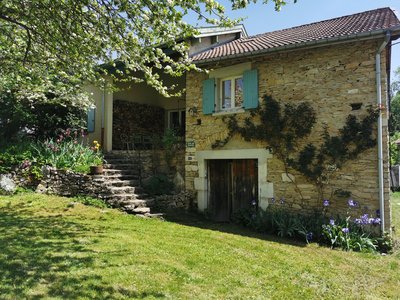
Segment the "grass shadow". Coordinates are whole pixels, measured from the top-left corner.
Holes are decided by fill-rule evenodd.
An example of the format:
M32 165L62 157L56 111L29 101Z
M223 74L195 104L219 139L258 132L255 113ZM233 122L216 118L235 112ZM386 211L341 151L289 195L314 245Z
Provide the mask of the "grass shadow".
M207 219L204 215L194 212L189 212L181 210L179 212L170 210L165 213L164 219L167 221L183 225L227 233L241 236L254 238L262 240L285 244L293 246L301 247L305 247L306 243L293 239L289 239L276 236L271 234L263 233L256 232L250 229L240 225L234 223L228 222L217 222Z
M96 268L95 258L96 254L87 244L96 243L96 238L91 241L87 241L87 231L93 231L94 229L59 216L34 216L20 206L15 207L3 207L0 214L0 299L39 299L51 297L67 299L90 298L112 299L121 298L143 298L150 297L157 298L166 297L162 294L155 292L143 292L139 293L133 290L112 286L106 283L98 272L88 272L84 274L78 270ZM96 227L96 233L99 233L101 239L101 233Z

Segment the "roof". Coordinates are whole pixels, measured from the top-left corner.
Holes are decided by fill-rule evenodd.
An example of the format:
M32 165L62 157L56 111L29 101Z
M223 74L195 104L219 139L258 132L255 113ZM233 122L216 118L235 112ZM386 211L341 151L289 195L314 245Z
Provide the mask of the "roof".
M290 28L242 38L223 44L217 46L192 56L193 61L198 63L233 58L243 56L249 56L274 51L285 50L298 47L314 45L325 42L327 43L364 37L384 34L387 30L394 28L400 32L400 21L392 9L386 7L332 19Z
M236 33L241 33L242 38L243 37L248 37L247 31L246 30L243 24L239 24L232 27L221 27L217 26L203 27L196 28L197 31L199 31L199 34L194 37L199 38L210 36L225 34Z

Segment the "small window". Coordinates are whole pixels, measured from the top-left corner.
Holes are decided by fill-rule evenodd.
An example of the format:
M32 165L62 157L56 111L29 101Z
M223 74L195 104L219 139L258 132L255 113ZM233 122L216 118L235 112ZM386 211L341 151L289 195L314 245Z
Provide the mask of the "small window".
M215 36L211 36L211 44L219 43L218 42L218 36L217 35Z
M186 114L185 110L175 110L173 111L169 111L168 114L168 128L171 129L175 130L175 132L179 135L183 136L185 133L185 124Z
M220 98L220 105L219 109L222 111L227 110L238 108L242 108L243 104L243 78L240 76L235 77L225 78L220 80L219 90Z

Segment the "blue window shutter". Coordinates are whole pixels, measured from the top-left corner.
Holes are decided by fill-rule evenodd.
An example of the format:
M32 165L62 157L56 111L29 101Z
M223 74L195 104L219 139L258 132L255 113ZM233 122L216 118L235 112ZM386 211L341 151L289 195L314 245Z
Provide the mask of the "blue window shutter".
M256 69L252 70L249 70L244 72L243 77L243 93L244 99L243 103L245 109L248 109L257 108L259 103L258 102L258 74Z
M214 77L209 79L203 81L203 101L202 105L204 114L211 114L215 111L214 107L215 103L215 81Z
M89 133L95 131L95 113L96 109L94 108L90 108L88 109L87 118L87 129Z

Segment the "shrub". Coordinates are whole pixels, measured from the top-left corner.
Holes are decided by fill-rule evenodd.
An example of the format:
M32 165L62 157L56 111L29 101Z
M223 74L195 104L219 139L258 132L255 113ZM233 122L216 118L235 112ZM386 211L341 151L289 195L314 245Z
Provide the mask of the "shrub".
M72 90L65 94L56 87L49 87L49 91L41 93L35 93L38 91L27 91L19 85L1 89L0 98L0 142L14 140L22 133L23 137L31 136L37 139L51 138L58 129L66 129L70 127L82 128L85 124L86 109L84 105L75 105L77 99L82 99L80 104L86 102L82 100L87 97L78 90Z
M100 199L90 197L88 196L80 195L75 197L75 200L78 202L88 206L91 206L99 208L107 208L112 207L104 201Z
M171 194L174 189L174 185L165 174L159 174L151 177L147 180L146 181L143 185L146 192L151 195L160 195Z
M257 211L255 207L251 209L243 209L236 212L233 217L233 221L244 226L249 227L256 231L264 233L268 233L283 237L293 238L309 242L320 239L322 232L321 226L324 222L324 219L322 215L316 212L309 216L293 213L287 208L281 205L271 205L266 211L260 210Z

